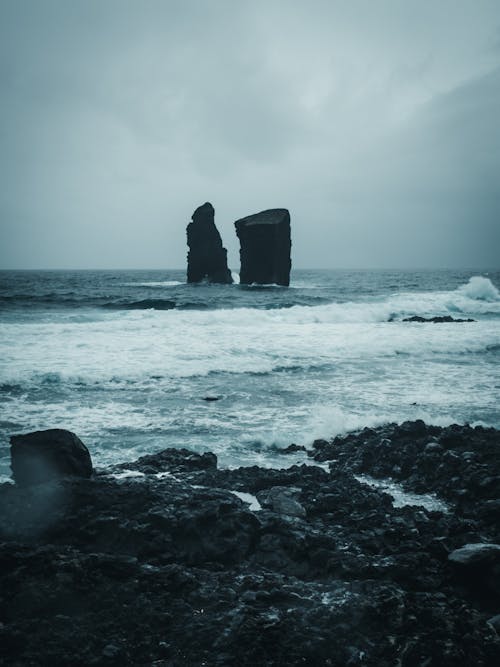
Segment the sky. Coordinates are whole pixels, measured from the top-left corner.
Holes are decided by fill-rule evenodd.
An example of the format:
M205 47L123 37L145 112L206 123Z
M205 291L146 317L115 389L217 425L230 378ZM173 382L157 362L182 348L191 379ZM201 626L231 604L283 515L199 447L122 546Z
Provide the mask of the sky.
M185 268L186 258L186 227L196 206L211 201L232 269L239 270L239 248L233 224L236 219L271 207L289 208L292 227L292 260L294 268L500 268L500 1L491 0L0 0L0 268Z

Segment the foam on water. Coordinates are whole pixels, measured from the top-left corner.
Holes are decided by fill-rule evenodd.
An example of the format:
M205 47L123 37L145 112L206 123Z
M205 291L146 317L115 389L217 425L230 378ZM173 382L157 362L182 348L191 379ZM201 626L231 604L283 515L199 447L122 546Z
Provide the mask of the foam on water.
M254 511L259 511L263 509L256 497L250 493L235 491L229 491L239 498L244 502L249 505L249 510Z
M493 284L490 279L480 276L473 276L466 285L462 286L457 290L468 298L489 301L500 301L500 292Z
M434 494L418 494L407 492L403 489L401 485L391 480L380 480L364 475L359 476L355 476L357 480L374 488L380 489L392 497L394 507L415 506L419 506L431 511L441 512L445 513L449 511L449 506Z
M180 281L174 280L168 280L166 281L157 281L135 282L129 282L123 283L123 286L128 287L141 287L164 288L174 287L185 284Z
M278 451L292 442L308 445L315 439L388 422L419 418L438 425L468 421L500 426L498 368L500 361L500 300L494 298L496 288L488 279L477 276L457 289L364 296L350 293L350 300L314 306L268 307L288 292L282 288L249 289L257 307L196 310L99 310L41 311L31 318L5 316L0 337L0 457L9 455L2 443L14 432L56 427L73 429L89 444L98 465L120 462L169 446L186 446L198 451L214 450L223 466L253 465L284 467L305 460L304 454L284 455ZM401 322L404 317L414 315L448 315L478 319L475 323L417 324ZM189 298L209 299L208 294L220 295L221 288L194 288ZM227 295L243 293L242 288L226 289ZM159 281L144 281L158 285L154 294L162 298ZM211 394L220 400L208 403L202 399ZM311 284L316 284L322 276L312 275ZM169 294L176 286L165 285Z
M65 382L86 383L146 380L154 376L183 377L205 376L215 373L260 373L328 367L351 360L373 360L402 355L426 358L432 355L457 355L490 351L500 344L500 330L496 321L486 320L478 323L427 325L392 322L333 322L319 316L322 306L295 314L285 311L262 311L246 309L187 313L174 311L121 312L115 316L84 323L67 321L39 322L31 324L4 324L0 344L0 383L23 384Z

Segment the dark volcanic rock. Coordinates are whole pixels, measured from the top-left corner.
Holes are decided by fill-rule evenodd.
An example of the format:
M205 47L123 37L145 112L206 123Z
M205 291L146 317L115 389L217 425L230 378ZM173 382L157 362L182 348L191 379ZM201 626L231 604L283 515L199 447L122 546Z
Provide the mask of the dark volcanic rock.
M61 429L51 429L19 435L15 435L10 438L11 446L11 465L13 477L16 483L20 485L37 484L64 476L71 475L87 478L92 475L92 463L88 449L74 433Z
M188 257L187 282L192 283L200 282L205 279L213 283L231 284L233 280L227 265L227 251L222 245L221 237L214 223L214 207L208 202L194 210L192 221L187 227L187 243L189 247Z
M483 567L487 564L492 563L496 563L500 564L500 545L485 543L466 544L462 547L453 551L447 558L452 562L463 567L474 567L479 566Z
M279 470L257 468L217 469L215 455L170 449L100 472L89 479L68 478L27 487L9 484L0 485L0 642L2 658L9 666L155 665L159 667L288 665L393 667L474 665L496 667L500 656L500 641L495 628L499 606L497 562L498 524L492 504L485 513L482 506L492 502L493 485L482 486L485 474L494 478L498 469L500 432L489 429L428 427L422 422L405 422L315 443L315 456L336 459L329 472L311 464ZM451 511L428 511L419 506L395 507L389 495L358 480L353 472L385 476L386 466L400 466L399 480L414 489L445 492ZM485 569L459 565L455 556L484 550L476 544L489 543ZM262 509L254 512L233 491L257 495ZM441 464L442 484L436 484L432 469Z
M413 316L408 318L405 318L401 321L406 322L417 322L422 323L426 322L439 323L444 323L459 322L457 323L466 322L476 322L472 319L456 319L450 316L438 316L427 318L420 316Z
M236 232L240 242L240 258L241 262L240 279L240 284L275 284L288 286L290 281L291 257L290 215L288 209L270 209L235 221Z

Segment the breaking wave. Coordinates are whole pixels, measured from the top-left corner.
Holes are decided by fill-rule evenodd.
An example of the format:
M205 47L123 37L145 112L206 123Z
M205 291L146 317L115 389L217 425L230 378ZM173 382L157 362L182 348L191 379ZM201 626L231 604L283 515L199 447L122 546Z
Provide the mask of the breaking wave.
M493 302L496 301L500 301L500 292L491 281L491 280L482 276L475 276L470 278L469 282L456 290L470 299L474 299Z

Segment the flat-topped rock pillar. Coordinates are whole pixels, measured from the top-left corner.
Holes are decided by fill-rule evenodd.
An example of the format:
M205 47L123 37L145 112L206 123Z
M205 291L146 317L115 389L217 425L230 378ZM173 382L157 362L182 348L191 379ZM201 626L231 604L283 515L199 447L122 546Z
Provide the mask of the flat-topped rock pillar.
M275 284L288 286L290 281L291 259L290 255L291 251L290 216L288 209L279 208L266 210L240 219L235 222L236 233L240 241L240 258L241 262L240 279L240 284Z

